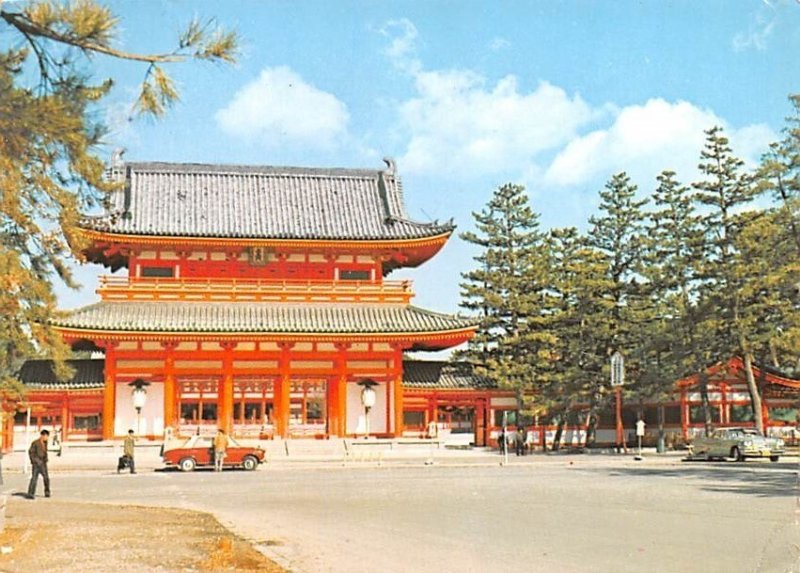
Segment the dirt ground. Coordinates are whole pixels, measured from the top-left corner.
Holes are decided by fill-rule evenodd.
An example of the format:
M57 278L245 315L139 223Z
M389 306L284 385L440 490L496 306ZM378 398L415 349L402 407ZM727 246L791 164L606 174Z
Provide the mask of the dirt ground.
M5 530L0 535L0 571L6 573L25 573L36 571L104 573L110 571L153 572L186 572L253 571L271 573L287 573L284 569L267 558L245 541L233 535L209 514L183 510L68 502L42 498L31 501L12 495L7 502Z

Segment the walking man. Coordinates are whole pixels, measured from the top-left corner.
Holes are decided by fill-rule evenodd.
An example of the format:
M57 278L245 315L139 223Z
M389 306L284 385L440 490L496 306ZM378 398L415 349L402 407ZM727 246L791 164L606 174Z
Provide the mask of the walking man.
M219 428L213 442L214 456L215 471L221 472L223 467L223 463L228 445L228 438L222 428Z
M117 469L118 474L124 467L126 464L130 469L130 473L135 474L134 450L135 446L134 432L131 428L123 443L123 455Z
M47 466L48 458L47 446L49 434L49 430L43 429L40 433L40 437L32 442L28 451L30 461L32 465L32 474L28 489L27 496L28 499L35 499L35 494L39 475L43 477L45 497L51 497L50 487L50 483Z

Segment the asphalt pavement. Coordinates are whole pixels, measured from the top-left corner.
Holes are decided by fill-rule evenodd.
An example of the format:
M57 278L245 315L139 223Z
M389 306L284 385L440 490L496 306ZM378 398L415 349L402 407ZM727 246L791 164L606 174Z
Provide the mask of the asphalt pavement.
M249 539L270 556L297 573L328 572L488 571L707 572L739 572L800 571L800 506L797 458L786 457L777 463L755 460L742 463L681 462L681 452L659 455L647 450L643 460L607 453L510 456L507 465L496 452L417 447L358 457L283 455L252 472L239 471L183 473L158 469L158 447L137 451L138 475L116 475L116 451L97 449L89 453L66 452L52 461L54 497L117 504L168 506L212 512L229 528ZM24 489L26 481L16 453L4 460L7 493Z

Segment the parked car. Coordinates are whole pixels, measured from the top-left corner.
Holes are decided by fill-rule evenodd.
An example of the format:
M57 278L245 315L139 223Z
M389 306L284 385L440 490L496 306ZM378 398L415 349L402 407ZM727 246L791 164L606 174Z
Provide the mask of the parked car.
M690 457L709 460L717 458L728 458L738 461L743 461L747 458L764 457L769 457L770 461L777 462L780 456L786 453L783 439L762 436L756 429L750 428L732 427L715 430L709 437L696 437L690 446Z
M176 467L182 471L189 472L200 466L208 466L213 467L214 463L213 444L213 438L204 436L193 436L182 442L174 442L166 446L163 455L163 460L166 465ZM229 437L229 443L224 461L224 467L240 467L246 470L255 470L265 459L265 451L259 447L243 446L233 439Z

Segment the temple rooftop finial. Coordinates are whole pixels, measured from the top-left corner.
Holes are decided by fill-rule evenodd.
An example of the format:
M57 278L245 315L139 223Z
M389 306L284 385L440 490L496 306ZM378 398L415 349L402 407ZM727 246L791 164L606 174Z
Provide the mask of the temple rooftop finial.
M122 168L123 164L122 158L126 151L126 148L116 148L112 154L111 165L111 169L117 169Z

